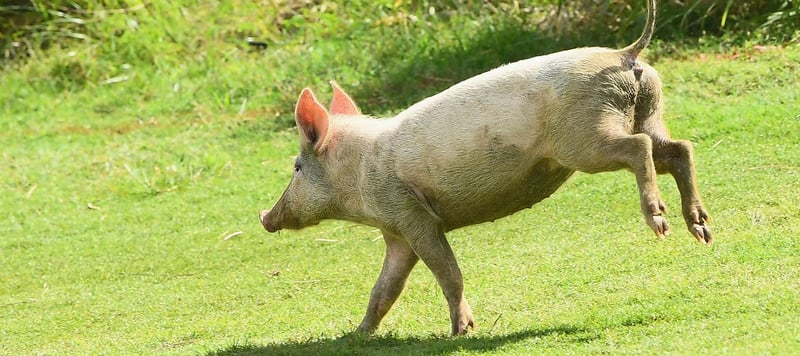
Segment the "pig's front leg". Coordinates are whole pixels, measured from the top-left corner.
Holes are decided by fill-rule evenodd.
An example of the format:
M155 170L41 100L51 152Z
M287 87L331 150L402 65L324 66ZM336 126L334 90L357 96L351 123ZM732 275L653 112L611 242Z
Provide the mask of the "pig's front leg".
M411 246L419 257L433 273L445 296L450 310L451 328L451 335L461 335L466 333L468 327L474 329L474 321L471 309L464 297L463 290L463 278L450 245L446 239L443 230L440 226L431 224L427 226L418 226L411 232L403 234Z
M386 252L383 267L377 281L372 290L366 314L358 327L358 331L369 333L374 332L383 318L390 309L404 288L405 283L412 269L419 259L405 239L384 231L383 234L386 245Z

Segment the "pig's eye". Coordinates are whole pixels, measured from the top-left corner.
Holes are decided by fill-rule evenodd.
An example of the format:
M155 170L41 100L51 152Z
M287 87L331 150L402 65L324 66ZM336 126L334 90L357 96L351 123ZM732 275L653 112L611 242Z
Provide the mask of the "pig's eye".
M296 172L300 172L301 170L301 165L299 161L299 160L295 162L294 167L294 171Z

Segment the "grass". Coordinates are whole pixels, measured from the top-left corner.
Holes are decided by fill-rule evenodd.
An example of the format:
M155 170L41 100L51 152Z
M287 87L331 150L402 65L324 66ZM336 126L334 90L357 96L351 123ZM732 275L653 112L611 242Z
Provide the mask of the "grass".
M43 52L30 60L3 67L0 79L0 171L0 265L0 354L440 354L645 353L716 354L793 353L800 347L800 213L797 202L800 143L800 48L768 45L762 52L751 42L736 47L704 38L701 46L675 49L663 41L650 48L651 63L662 73L668 105L667 122L674 136L693 141L701 191L712 216L716 245L702 248L680 225L678 195L670 177L660 179L675 233L664 241L655 240L639 215L634 178L627 172L575 176L553 197L509 218L452 232L449 237L465 275L466 291L479 328L467 337L449 339L446 303L429 271L421 265L413 271L408 287L373 339L347 334L359 322L383 257L383 243L374 229L343 222L327 222L309 229L269 236L258 223L257 212L275 202L289 178L297 143L290 112L301 87L311 86L328 98L327 80L336 79L370 113L388 115L463 78L505 62L574 45L573 40L557 41L532 27L532 18L501 17L485 10L433 16L410 7L398 12L386 1L381 13L363 4L333 11L347 16L332 17L317 8L291 10L303 17L285 17L286 38L236 16L276 16L268 9L242 7L239 14L223 4L166 8L138 17L139 29L113 52L107 43L81 42ZM241 44L243 34L266 38L271 46L261 52ZM131 26L121 17L109 16L107 31ZM164 32L186 40L167 41ZM206 43L186 46L198 38L206 38Z

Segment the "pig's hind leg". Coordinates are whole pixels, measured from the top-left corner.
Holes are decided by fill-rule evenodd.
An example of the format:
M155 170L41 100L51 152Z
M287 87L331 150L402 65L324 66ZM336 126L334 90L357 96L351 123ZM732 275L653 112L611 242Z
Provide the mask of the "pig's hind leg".
M419 259L405 239L384 231L383 234L386 245L386 254L381 272L372 290L366 313L358 328L360 332L372 333L377 329L382 319L390 309L404 288L407 279L411 271Z
M697 187L691 142L671 139L667 129L662 119L663 107L663 100L661 94L661 84L658 77L652 69L648 68L641 80L641 88L636 105L634 132L647 134L651 138L654 163L658 174L670 173L675 180L681 197L682 214L689 231L699 241L709 245L712 241L711 231L706 224L709 220L709 216L704 207Z
M664 215L666 211L665 204L661 198L657 183L655 164L653 158L653 146L652 139L645 134L634 134L612 138L605 147L606 156L621 163L635 174L640 196L640 208L647 223L659 238L669 234L669 225Z
M712 244L712 234L706 223L710 220L708 213L704 207L697 187L693 157L692 146L690 142L682 140L672 140L658 115L650 117L646 121L639 123L637 129L651 137L653 144L653 155L655 167L659 174L669 173L673 176L681 196L682 214L688 229L693 236L699 241L706 244Z
M599 113L587 106L576 112L576 116L567 122L579 123L572 126L563 126L553 148L559 162L570 169L590 173L606 172L627 168L635 174L640 197L640 207L645 220L659 238L669 234L669 226L664 216L665 208L657 185L656 170L652 155L652 139L646 134L631 134L626 127L627 118L619 112ZM589 122L586 118L593 118Z
M681 196L682 214L689 231L699 241L706 244L712 244L712 233L706 224L710 219L701 201L696 182L691 143L687 141L665 139L667 140L654 140L653 154L656 168L659 173L669 172L674 178Z

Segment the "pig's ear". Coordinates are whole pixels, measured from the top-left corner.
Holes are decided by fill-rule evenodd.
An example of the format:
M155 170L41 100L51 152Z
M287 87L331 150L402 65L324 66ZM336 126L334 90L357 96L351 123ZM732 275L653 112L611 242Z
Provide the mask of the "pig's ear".
M329 120L329 115L325 108L318 102L310 89L306 88L302 92L296 106L295 117L298 129L304 142L313 146L316 151L320 151L327 135Z
M333 88L333 97L330 110L331 114L359 115L360 111L354 101L333 81L329 82Z

